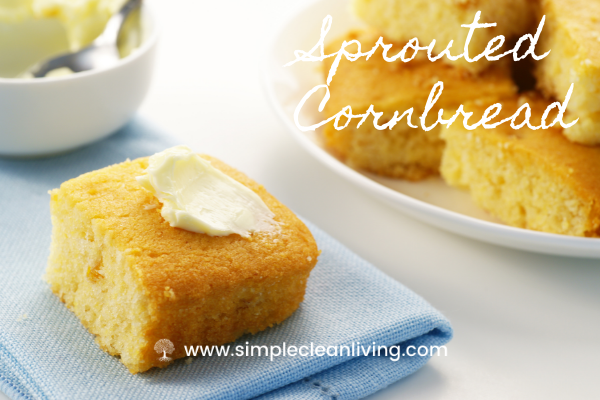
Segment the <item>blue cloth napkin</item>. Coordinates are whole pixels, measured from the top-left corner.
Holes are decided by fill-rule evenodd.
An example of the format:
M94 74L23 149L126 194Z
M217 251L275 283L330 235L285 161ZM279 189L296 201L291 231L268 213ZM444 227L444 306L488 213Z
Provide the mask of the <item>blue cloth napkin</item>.
M259 357L209 356L178 360L167 368L131 375L118 359L100 350L93 337L51 291L43 279L51 236L48 190L80 174L131 158L149 155L177 144L138 118L113 136L77 151L53 158L32 160L0 159L0 389L15 399L241 399L259 396L263 399L358 399L377 391L419 369L431 355L409 357L405 351L414 352L422 345L421 354L431 346L441 346L450 340L452 332L449 322L424 300L351 252L312 224L307 223L323 253L309 280L305 300L297 311L282 324L255 335L246 335L233 344L243 346L307 346L302 354L307 354L309 347L324 346L332 355L295 356ZM342 356L333 355L336 348L327 346L370 347L375 342L377 346L400 346L402 356L385 356L382 349L379 356L348 355L348 350L341 348Z

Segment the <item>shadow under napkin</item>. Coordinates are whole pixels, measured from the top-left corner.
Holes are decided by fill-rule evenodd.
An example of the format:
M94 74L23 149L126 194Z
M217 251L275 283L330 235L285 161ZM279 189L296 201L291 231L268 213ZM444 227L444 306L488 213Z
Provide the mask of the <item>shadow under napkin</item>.
M69 398L220 399L241 399L262 395L263 399L303 398L357 399L368 395L415 371L425 363L430 356L401 357L396 362L385 356L314 356L260 357L228 356L196 357L190 365L180 360L165 369L155 369L143 374L131 375L118 359L102 352L74 315L55 297L42 279L50 244L51 226L47 191L80 174L131 158L150 155L177 143L140 120L135 120L118 133L104 140L69 154L47 159L31 160L0 160L0 238L0 389L15 398L65 399ZM452 332L449 322L425 301L360 258L314 226L307 222L322 252L317 265L310 277L305 300L298 311L282 324L255 335L244 336L232 345L267 346L323 346L382 345L422 346L443 345L451 338Z

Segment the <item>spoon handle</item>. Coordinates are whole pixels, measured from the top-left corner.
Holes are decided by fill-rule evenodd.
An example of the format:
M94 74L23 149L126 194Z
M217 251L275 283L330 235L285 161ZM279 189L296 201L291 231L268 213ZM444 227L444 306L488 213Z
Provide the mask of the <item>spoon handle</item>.
M130 0L123 5L121 9L110 18L106 25L104 30L101 35L94 40L93 45L97 46L112 45L116 45L119 34L124 23L131 12L137 9L141 6L142 0Z

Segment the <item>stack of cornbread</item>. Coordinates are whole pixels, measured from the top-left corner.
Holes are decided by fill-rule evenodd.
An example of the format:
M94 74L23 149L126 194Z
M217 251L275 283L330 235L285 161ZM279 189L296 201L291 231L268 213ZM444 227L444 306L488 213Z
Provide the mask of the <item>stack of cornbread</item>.
M339 131L332 122L324 127L325 142L330 149L351 166L384 176L416 181L440 174L448 184L469 190L476 203L508 224L518 227L559 234L600 237L600 16L600 0L433 0L429 1L383 0L353 0L353 12L370 26L369 30L354 31L327 45L326 55L338 51L343 41L355 40L361 43L363 52L372 48L380 37L393 46L387 57L397 54L410 39L417 38L421 46L426 46L436 39L435 49L441 51L453 40L452 55L463 52L469 29L460 26L472 23L477 12L481 11L480 23L497 23L495 27L475 30L468 48L471 56L482 53L492 38L502 34L509 40L495 55L511 49L520 37L527 34L534 38L544 15L545 21L534 53L539 56L551 50L548 56L536 61L530 55L522 61L514 61L512 55L494 62L484 59L469 63L462 58L456 61L443 57L432 63L423 50L410 62L383 60L381 49L366 61L364 57L352 63L343 58L329 86L331 97L326 106L328 116L334 115L346 106L351 106L354 115L366 112L371 105L380 113L379 125L393 118L394 112L413 108L412 124L420 126L419 117L436 82L444 82L444 92L428 114L428 126L435 122L440 108L452 115L460 105L473 114L470 125L479 120L487 107L500 102L504 109L492 122L497 122L513 114L527 101L532 109L531 126L540 126L545 109L554 102L563 103L570 86L575 84L563 121L568 124L578 119L574 126L563 129L559 123L548 129L533 130L526 126L516 130L507 123L492 129L477 128L467 131L460 117L449 127L438 125L430 131L409 127L404 119L390 129L376 130L371 116L358 127L355 120ZM556 107L547 120L550 124L558 114ZM531 40L525 40L520 55L528 49ZM331 62L325 64L324 73L328 75Z

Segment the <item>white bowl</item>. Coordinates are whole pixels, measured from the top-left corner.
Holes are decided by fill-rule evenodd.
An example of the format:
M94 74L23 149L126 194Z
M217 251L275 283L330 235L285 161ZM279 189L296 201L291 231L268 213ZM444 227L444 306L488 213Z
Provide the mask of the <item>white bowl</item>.
M50 155L70 150L110 135L124 125L140 105L148 90L151 79L158 33L154 20L148 11L148 7L144 5L142 9L142 24L145 38L140 47L111 67L83 72L58 78L22 79L12 79L0 78L0 155L21 157Z

